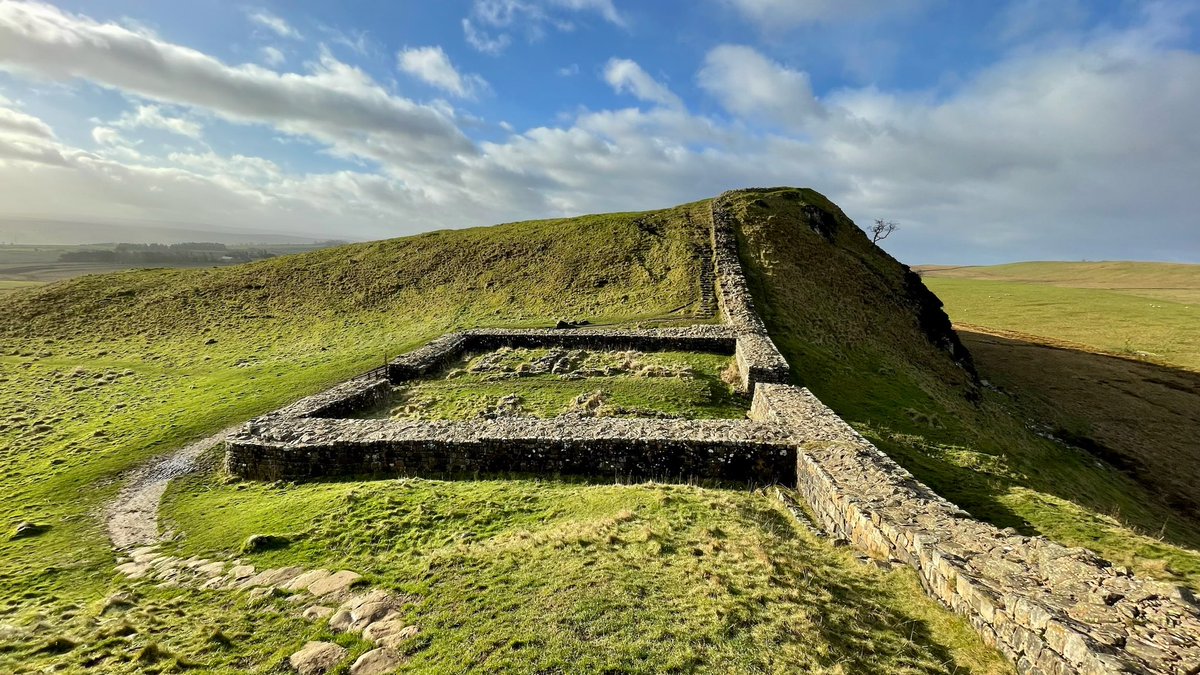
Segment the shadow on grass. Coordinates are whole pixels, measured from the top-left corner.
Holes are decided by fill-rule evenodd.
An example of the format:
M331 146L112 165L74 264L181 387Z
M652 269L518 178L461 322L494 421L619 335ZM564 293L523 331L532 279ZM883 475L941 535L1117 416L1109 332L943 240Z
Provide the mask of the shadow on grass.
M1156 494L1182 519L1196 524L1200 508L1200 442L1195 435L1200 426L1200 374L1143 361L1042 344L1028 340L964 331L962 335L988 378L1015 401L1021 411L1046 426L1055 437L1111 465Z

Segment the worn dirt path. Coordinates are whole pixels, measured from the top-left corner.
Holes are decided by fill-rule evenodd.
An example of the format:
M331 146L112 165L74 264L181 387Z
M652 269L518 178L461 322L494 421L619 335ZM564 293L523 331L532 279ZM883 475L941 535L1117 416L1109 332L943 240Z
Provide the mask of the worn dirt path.
M136 547L159 543L158 514L160 502L170 481L193 471L197 468L197 460L202 454L221 442L234 430L235 426L184 447L167 456L152 461L132 471L126 479L126 483L114 501L109 504L105 510L106 529L113 547L118 550L126 550Z

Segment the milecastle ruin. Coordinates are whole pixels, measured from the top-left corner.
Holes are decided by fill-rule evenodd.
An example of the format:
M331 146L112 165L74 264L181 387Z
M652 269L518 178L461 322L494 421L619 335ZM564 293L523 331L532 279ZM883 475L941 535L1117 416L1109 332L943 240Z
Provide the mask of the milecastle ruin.
M738 257L736 231L726 193L712 202L713 275L703 274L702 283L713 283L722 324L658 329L589 328L469 330L444 336L374 372L250 422L227 439L226 467L234 475L261 480L303 480L342 475L414 475L507 472L634 477L664 480L700 478L795 487L828 535L846 540L875 558L905 562L915 569L928 593L968 619L985 640L1009 657L1021 673L1200 673L1200 606L1187 590L1134 576L1083 549L1063 547L1042 537L1026 537L978 521L931 490L867 441L806 389L789 385L789 368L755 310ZM747 420L579 417L543 419L512 417L464 422L350 418L389 397L393 385L426 377L465 355L505 347L704 352L735 357L741 389L753 398Z

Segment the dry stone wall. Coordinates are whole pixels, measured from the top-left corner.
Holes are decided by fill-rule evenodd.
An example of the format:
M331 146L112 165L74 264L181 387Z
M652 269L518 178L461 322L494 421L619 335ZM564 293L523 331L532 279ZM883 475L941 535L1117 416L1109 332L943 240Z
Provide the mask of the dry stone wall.
M396 420L314 419L293 420L290 424L252 423L228 439L227 469L240 476L262 480L308 480L334 476L401 475L454 476L501 472L630 477L636 479L708 479L766 484L793 482L796 453L784 430L773 424L750 424L733 420L679 420L565 417L549 419L513 418L467 422L423 422Z
M798 450L797 488L827 530L875 556L903 561L916 569L927 591L950 608L966 616L984 639L1010 657L1022 673L1200 673L1200 609L1188 591L1170 585L1137 578L1084 549L1065 548L1042 537L1026 537L979 522L936 494L859 435L807 390L789 386L759 385L751 412L752 418L789 427Z
M739 260L735 220L729 209L730 192L723 194L712 202L712 240L719 304L723 320L737 336L736 357L744 389L751 392L756 382L783 383L789 381L790 367L769 336L765 325L754 308L753 301L745 275Z

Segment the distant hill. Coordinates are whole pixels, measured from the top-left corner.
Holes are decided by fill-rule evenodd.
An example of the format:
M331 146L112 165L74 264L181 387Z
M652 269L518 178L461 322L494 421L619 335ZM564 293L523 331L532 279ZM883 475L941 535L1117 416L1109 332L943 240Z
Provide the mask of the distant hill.
M317 242L316 238L290 235L285 233L250 231L206 225L171 225L163 224L95 222L13 218L0 218L0 244L59 245L95 244L117 242L144 244L174 244L198 241L210 241L233 245L258 244L309 244Z

